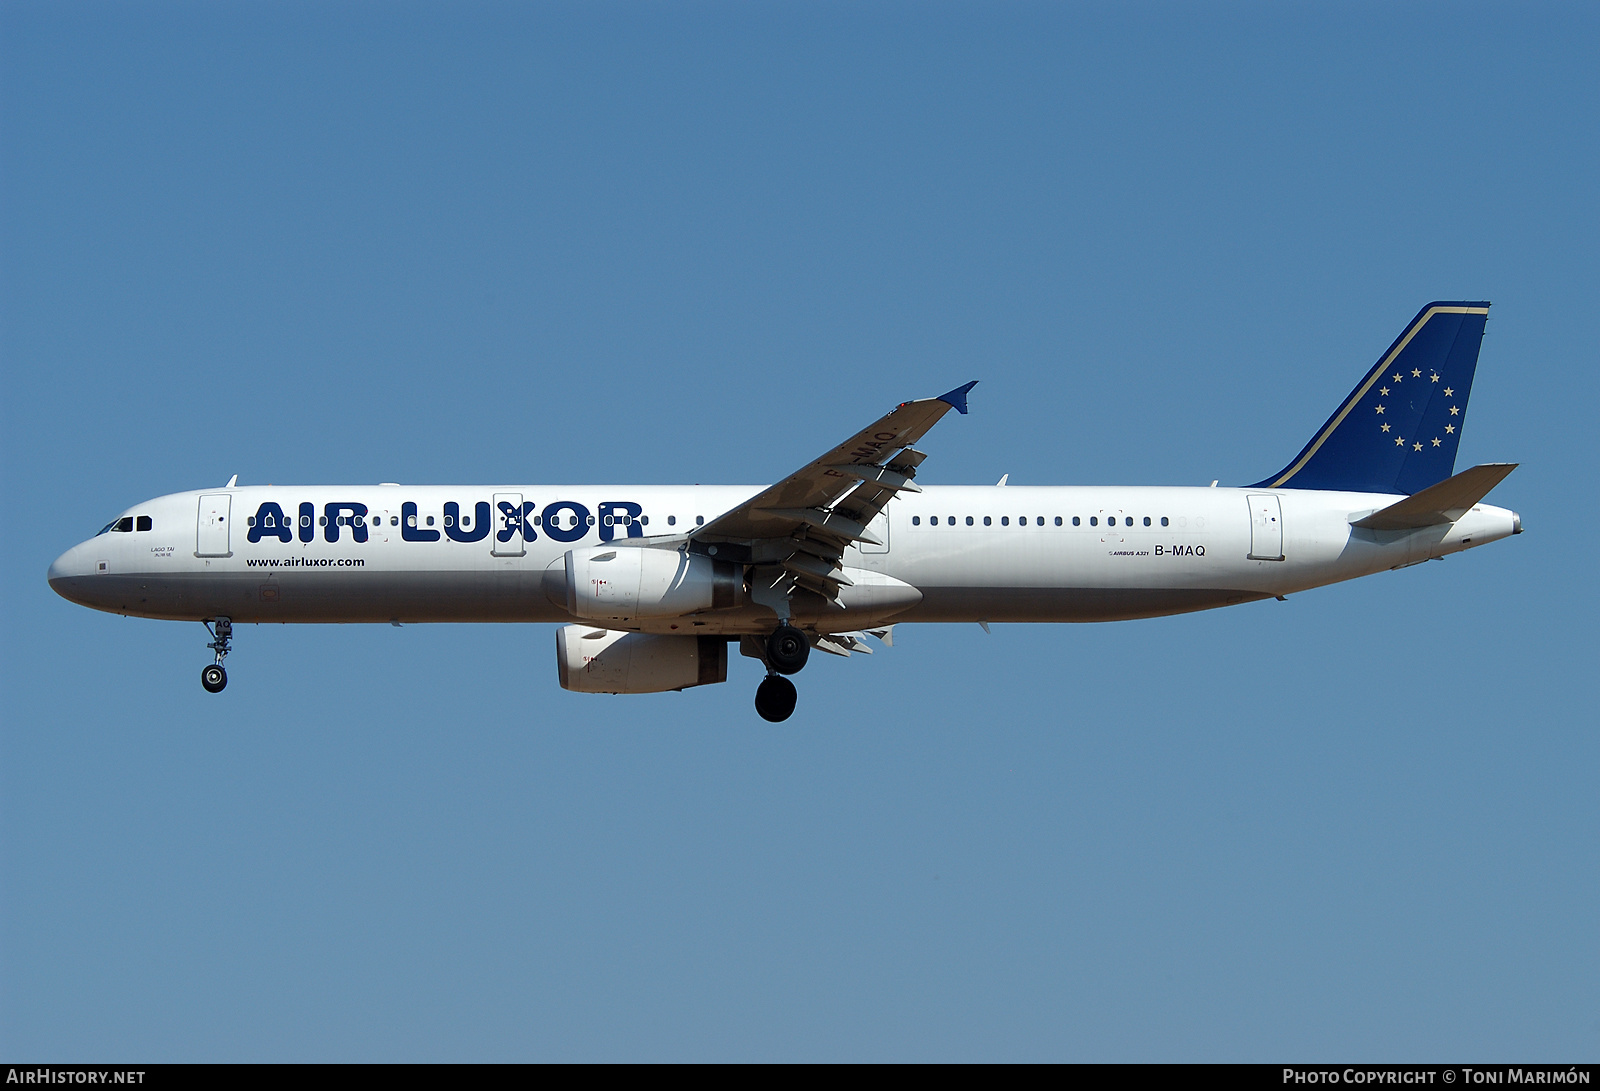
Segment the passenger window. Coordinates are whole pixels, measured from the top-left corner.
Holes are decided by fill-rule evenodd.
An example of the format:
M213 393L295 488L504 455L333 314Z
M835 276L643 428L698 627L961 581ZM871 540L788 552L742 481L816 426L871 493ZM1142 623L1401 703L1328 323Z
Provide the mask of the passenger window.
M1055 526L1063 526L1063 521L1062 517L1058 516L1054 519Z
M971 516L967 516L965 519L966 525L970 526L974 525L974 518Z
M411 515L407 517L407 526L414 529L417 525L417 519L415 515Z
M322 515L324 516L320 516L318 521L320 526L326 527L328 522L327 515Z
M642 515L638 518L641 525L648 526L649 522L649 517L646 515Z
M1046 521L1044 517L1041 516L1036 518L1036 525L1041 527L1046 525Z
M1009 517L1003 516L1001 518L1001 526L1009 526L1010 521Z
M920 525L920 516L913 516L911 520L912 525L915 526Z
M1149 527L1152 521L1150 517L1143 517L1143 525Z
M988 516L984 516L984 525L988 526L992 525L992 518Z
M447 528L453 526L453 518L449 515L444 515L444 526Z
M669 515L667 518L667 526L675 526L676 522L676 518L675 515Z
M123 527L121 523L131 522L131 520L122 520L118 525L117 530L131 530L131 526L127 527ZM248 526L252 528L255 524L255 520L254 516L248 516L246 521Z
M433 526L436 518L430 515L426 517L426 522L429 527Z
M308 515L301 515L299 518L299 525L302 527L309 527L311 524L311 517Z
M1133 517L1125 517L1125 525L1130 527L1134 525L1134 521Z
M1081 526L1081 517L1075 516L1072 519L1072 526Z
M704 524L704 516L696 516L696 525L700 526Z
M1090 526L1097 526L1098 522L1097 517L1092 516L1090 519Z
M591 515L587 517L587 526L593 526L596 524L596 520L595 516Z
M1168 517L1162 517L1160 521L1160 525L1164 527L1168 525L1169 522Z
M141 532L152 530L153 525L151 516L139 516L137 519L136 529Z

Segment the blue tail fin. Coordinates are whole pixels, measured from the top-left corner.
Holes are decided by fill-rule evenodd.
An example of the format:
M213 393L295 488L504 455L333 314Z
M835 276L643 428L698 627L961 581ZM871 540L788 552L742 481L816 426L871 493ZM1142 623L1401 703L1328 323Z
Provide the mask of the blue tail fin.
M1489 306L1489 302L1433 302L1424 307L1295 459L1279 473L1250 487L1412 494L1451 477Z

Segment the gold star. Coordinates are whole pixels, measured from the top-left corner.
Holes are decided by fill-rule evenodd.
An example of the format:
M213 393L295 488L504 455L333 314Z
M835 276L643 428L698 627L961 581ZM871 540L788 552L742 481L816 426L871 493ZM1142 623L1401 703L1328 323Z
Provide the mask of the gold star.
M1381 431L1386 433L1390 431L1390 425L1386 423L1382 423L1380 427Z
M1451 406L1449 410L1450 415L1454 416L1459 414L1459 407Z
M1455 430L1454 425L1447 424L1445 430L1448 434L1452 434Z
M1411 373L1413 377L1420 377L1421 373L1419 369L1413 369Z
M1453 397L1453 389L1449 387L1445 387L1443 393L1448 397Z
M1440 438L1434 437L1431 442L1433 447L1437 447L1441 446L1441 442Z
M1390 390L1386 387L1382 387L1384 388L1380 388L1380 396L1388 396Z
M1383 414L1385 410L1385 405L1380 404L1376 406L1376 411L1379 415Z
M1414 450L1417 451L1421 451L1423 448L1422 444L1419 442L1413 444Z
M1436 383L1440 381L1440 376L1436 373L1431 373L1430 378L1432 382Z
M1398 437L1394 440L1397 446L1403 446L1404 442L1403 437Z
M1403 378L1400 373L1395 373L1392 377L1392 382L1398 383L1402 382Z

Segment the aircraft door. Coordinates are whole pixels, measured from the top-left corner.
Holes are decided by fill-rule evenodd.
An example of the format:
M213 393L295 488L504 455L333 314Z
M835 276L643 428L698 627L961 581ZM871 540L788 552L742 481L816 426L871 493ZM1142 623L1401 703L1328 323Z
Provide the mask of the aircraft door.
M493 498L493 511L492 524L495 530L491 537L491 554L498 557L524 556L526 551L526 536L523 523L522 493L494 493Z
M202 557L231 557L229 520L231 504L231 494L202 495L199 500L197 526L197 544L196 555Z
M886 510L876 516L867 524L869 533L881 540L882 545L875 545L864 541L859 543L859 551L864 554L885 554L889 552L890 540L889 521Z
M1250 559L1259 559L1279 561L1284 559L1281 508L1279 498L1274 495L1251 495L1247 497L1251 515L1251 547L1248 555Z

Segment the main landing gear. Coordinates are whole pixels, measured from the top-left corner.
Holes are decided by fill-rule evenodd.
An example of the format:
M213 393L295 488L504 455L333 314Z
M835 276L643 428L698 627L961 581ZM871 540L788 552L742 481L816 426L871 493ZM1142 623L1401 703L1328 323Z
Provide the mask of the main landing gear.
M797 673L807 664L811 645L802 631L785 621L768 638L766 644L766 661L772 671L788 676Z
M797 674L805 665L809 657L810 643L803 632L785 621L766 640L764 659L769 669L768 675L758 687L754 706L761 717L770 722L783 722L793 713L797 700L797 693L794 685L785 675Z
M203 621L214 640L206 646L215 652L215 662L203 668L201 680L203 688L210 693L217 693L223 690L227 683L227 674L223 663L231 650L231 618L219 617L213 621Z
M789 679L773 672L767 676L758 687L755 698L755 706L758 713L765 720L776 723L786 720L793 712L797 702L797 690Z

